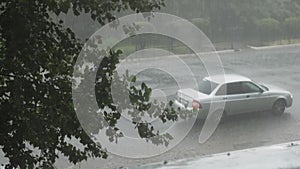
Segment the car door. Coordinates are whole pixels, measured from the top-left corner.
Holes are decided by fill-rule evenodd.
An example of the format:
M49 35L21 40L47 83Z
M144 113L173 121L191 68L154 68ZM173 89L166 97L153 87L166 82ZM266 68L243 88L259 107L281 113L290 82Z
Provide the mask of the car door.
M228 105L228 114L238 114L246 112L244 111L250 108L249 107L246 100L247 98L247 93L246 95L242 88L242 83L240 82L234 82L236 83L232 83L228 84L227 91L226 105L227 103Z
M245 112L249 112L260 111L264 110L268 107L266 106L268 103L268 98L267 93L264 93L263 90L259 86L252 82L248 81L246 82L241 82L241 86L242 90L246 95L246 100L245 98L247 110L246 108L245 111Z
M228 83L221 86L218 90L215 95L221 99L223 99L225 102L225 111L227 115L237 114L242 113L246 110L244 109L248 109L246 100L247 96L242 89L241 84L241 82L236 82L232 83Z

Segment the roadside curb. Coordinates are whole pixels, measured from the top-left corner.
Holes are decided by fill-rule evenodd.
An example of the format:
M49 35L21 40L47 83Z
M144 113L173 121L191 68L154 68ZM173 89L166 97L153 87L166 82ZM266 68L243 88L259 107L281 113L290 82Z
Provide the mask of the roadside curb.
M138 166L129 167L128 169L145 169L149 168L156 169L163 169L180 168L196 168L201 165L204 168L265 168L273 168L271 169L280 168L297 168L300 164L298 159L300 155L300 141L294 141L296 142L291 142L258 147L232 151L214 154L206 155L195 157L176 160L167 162L168 161L152 163Z

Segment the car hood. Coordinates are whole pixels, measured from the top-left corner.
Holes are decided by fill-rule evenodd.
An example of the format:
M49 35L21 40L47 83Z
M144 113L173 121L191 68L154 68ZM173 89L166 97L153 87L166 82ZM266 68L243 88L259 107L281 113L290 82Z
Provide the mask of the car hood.
M290 94L290 92L288 92L288 91L277 86L272 85L268 84L260 84L268 88L269 90L269 92L274 92L283 93Z

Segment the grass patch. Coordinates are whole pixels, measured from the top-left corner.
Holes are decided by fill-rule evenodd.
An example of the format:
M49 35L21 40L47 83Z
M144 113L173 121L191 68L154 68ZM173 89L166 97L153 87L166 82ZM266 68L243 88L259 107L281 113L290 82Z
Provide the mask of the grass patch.
M284 45L293 44L300 43L300 39L283 39L281 40L277 40L269 42L264 42L263 44L266 46L280 45Z

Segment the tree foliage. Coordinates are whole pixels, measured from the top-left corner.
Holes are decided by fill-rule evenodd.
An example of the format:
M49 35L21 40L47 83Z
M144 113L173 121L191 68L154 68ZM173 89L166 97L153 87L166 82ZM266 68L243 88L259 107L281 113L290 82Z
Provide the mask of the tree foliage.
M256 22L257 28L260 33L260 36L268 40L272 40L271 39L273 36L280 32L279 31L280 22L275 19L271 18L265 18L261 19L257 21Z
M55 21L51 16L66 13L70 10L76 15L83 13L90 13L92 19L102 24L115 19L115 12L130 10L137 12L148 12L159 8L164 5L163 1L137 0L110 1L94 0L70 0L62 1L40 0L10 0L0 2L0 68L0 113L0 145L9 163L5 168L53 168L59 153L63 154L73 163L77 163L90 157L99 157L106 158L107 154L104 148L92 141L88 135L84 132L77 119L72 102L72 76L74 63L82 45L71 29L62 26L63 20ZM106 65L113 65L107 71L111 71L118 62L118 53L111 52L107 57ZM71 139L77 139L84 148L81 149L74 145ZM106 99L103 103L109 105L109 99L103 93L98 97ZM119 118L105 114L108 120ZM110 127L113 128L115 122L111 122ZM146 134L140 137L148 137Z
M211 34L210 33L210 28L211 30L210 26L210 22L209 19L203 18L194 18L190 20L192 21L191 22L195 25L207 35Z
M288 17L290 18L286 18L283 23L284 28L284 32L286 32L285 34L289 37L287 38L291 38L295 37L300 36L300 17Z
M299 0L228 0L221 1L217 0L196 0L192 1L186 0L166 0L166 7L161 10L187 19L193 22L194 18L205 18L209 20L209 29L207 32L204 28L200 27L205 32L212 41L215 42L222 40L227 40L233 35L242 38L261 38L261 31L259 27L262 25L256 23L263 19L270 18L277 20L280 24L279 27L282 31L272 35L275 38L282 38L283 34L296 38L300 35L296 36L288 31L284 23L285 19L292 17L300 17L300 4ZM269 37L264 37L264 40L269 40Z

